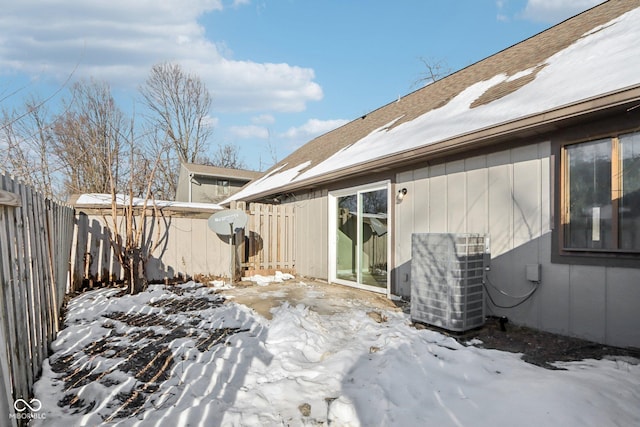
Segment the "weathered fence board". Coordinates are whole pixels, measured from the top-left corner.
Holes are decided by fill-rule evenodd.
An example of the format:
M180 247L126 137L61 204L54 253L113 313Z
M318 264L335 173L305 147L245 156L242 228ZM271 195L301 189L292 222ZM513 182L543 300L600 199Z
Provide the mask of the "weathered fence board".
M240 251L245 255L242 265L245 276L278 270L285 272L295 272L294 219L295 209L294 205L278 205L251 203L247 206L246 202L234 202L231 208L245 210L249 216L249 220L244 232L244 251Z
M21 381L23 371L19 365L21 360L20 355L21 347L18 342L18 332L15 317L15 310L11 308L15 300L12 271L14 267L11 261L11 256L15 251L14 244L15 240L13 223L15 223L15 210L6 206L18 207L22 202L9 205L0 205L0 255L0 280L0 300L2 315L0 322L0 347L2 363L0 367L2 371L3 383L0 397L7 403L5 405L10 412L14 400L13 395L25 395L25 390L26 381ZM9 190L13 190L13 182L0 173L0 187ZM10 199L20 200L14 192ZM15 420L8 420L12 425L16 425ZM13 359L14 363L10 364Z
M73 236L73 208L49 201L32 188L4 174L0 174L0 355L2 361L0 365L0 407L9 411L2 414L10 425L22 425L27 421L9 417L13 412L13 403L20 398L27 400L31 397L34 382L38 377L49 347L58 331L59 317L67 282L71 244Z

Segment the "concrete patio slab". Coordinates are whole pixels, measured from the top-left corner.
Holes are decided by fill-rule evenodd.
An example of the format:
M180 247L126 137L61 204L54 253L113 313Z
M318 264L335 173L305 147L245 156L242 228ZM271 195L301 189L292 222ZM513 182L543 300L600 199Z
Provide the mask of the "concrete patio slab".
M254 310L259 314L268 319L272 318L271 310L285 303L294 306L301 304L322 315L329 315L355 308L361 308L367 310L402 310L394 302L383 295L368 291L336 284L331 284L315 280L299 279L298 278L278 283L271 283L266 286L260 286L253 283L248 284L244 283L237 284L234 288L221 290L218 292L229 300L246 305Z

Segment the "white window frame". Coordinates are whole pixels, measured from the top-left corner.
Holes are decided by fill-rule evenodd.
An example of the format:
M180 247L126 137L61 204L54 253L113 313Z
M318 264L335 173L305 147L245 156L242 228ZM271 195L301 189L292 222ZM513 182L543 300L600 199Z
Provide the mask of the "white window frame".
M336 232L337 224L337 220L336 216L337 208L337 198L345 196L380 190L387 190L387 209L388 233L392 233L393 215L394 214L391 182L390 179L369 184L351 187L328 192L328 217L329 221L328 226L328 252L329 281L332 282L356 288L380 293L384 293L387 297L391 296L392 242L393 238L387 238L387 279L386 288L377 287L337 278L336 254L337 236ZM357 251L356 265L360 266L360 251ZM358 227L357 236L359 242L361 239L361 227ZM360 275L360 268L358 268L358 278ZM361 208L359 205L358 209L360 212ZM361 219L361 213L359 212L359 216Z

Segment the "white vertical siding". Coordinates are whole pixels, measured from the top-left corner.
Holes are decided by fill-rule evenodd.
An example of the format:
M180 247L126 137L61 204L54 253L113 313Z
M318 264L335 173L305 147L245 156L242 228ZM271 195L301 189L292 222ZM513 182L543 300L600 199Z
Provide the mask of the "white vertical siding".
M474 232L484 234L488 232L488 177L488 171L486 167L486 160L485 156L470 159L465 161L466 194L466 229L475 230Z
M467 215L466 196L467 192L465 174L464 172L458 172L447 176L446 187L447 204L444 208L446 213L447 221L447 229L455 233L459 233L463 232L467 229L466 222Z
M429 180L429 168L423 168L417 170L413 173L415 182L414 184L414 188L408 190L408 194L414 194L415 196L408 197L406 200L409 204L413 204L413 211L427 213L430 205ZM411 215L406 219L414 223L414 228L415 232L419 232L422 230L428 230L429 226L429 219L428 215ZM405 188L402 184L399 188Z
M503 152L487 156L488 174L488 193L489 197L488 210L488 215L491 244L491 254L495 257L507 252L512 248L513 236L513 206L512 195L513 191L512 172L512 166L510 163L510 156L508 152Z
M513 245L516 247L524 244L541 235L541 180L540 173L542 161L538 157L537 145L533 145L517 149L512 150L513 178L513 211L514 223L513 236L514 240Z
M429 232L445 232L448 228L446 211L447 213L447 177L445 173L444 165L430 167L431 177L429 180L429 196L428 217L426 220L429 225ZM424 215L424 211L416 214L418 215ZM417 194L415 197L419 197Z
M390 208L395 210L396 233L401 236L409 235L413 232L428 231L428 217L427 212L429 208L429 192L428 167L417 170L403 173L398 175L398 183L395 187L394 195L403 188L407 188L407 195L400 201L394 197L394 201ZM410 291L410 280L411 266L407 260L411 260L411 239L395 238L394 243L395 258L405 262L398 262L395 267L395 282L392 286L392 294L408 295Z

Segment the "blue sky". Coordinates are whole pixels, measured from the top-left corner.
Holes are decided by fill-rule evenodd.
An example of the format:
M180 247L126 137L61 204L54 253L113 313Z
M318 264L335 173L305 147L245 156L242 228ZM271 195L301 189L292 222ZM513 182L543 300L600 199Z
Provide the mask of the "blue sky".
M599 0L368 0L271 0L119 0L78 2L74 0L0 0L0 106L10 107L32 93L42 98L50 97L72 73L72 79L92 77L109 83L121 108L133 112L138 86L143 83L153 63L173 61L203 78L214 98L210 121L214 129L211 145L230 143L237 145L248 169L266 169L309 140L419 88L416 82L426 70L422 59L433 64L439 62L454 72L520 41L597 4ZM65 94L64 88L49 102L52 110Z

